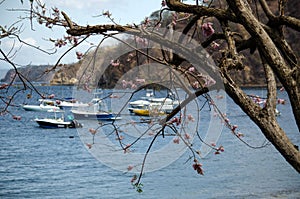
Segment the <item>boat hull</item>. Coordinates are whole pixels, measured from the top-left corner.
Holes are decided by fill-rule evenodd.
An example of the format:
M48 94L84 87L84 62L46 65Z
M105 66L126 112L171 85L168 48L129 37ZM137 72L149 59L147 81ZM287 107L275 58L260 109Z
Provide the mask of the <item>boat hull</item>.
M24 105L22 106L25 111L30 111L43 112L47 112L53 110L59 110L60 108L56 106L47 106L31 105Z
M121 119L121 117L117 117L117 115L112 113L102 112L95 112L81 111L77 111L73 110L71 111L73 114L75 119L80 120L78 119L87 120L98 120L105 121L116 120Z
M79 128L83 126L75 120L69 121L65 121L54 119L36 119L35 121L38 123L41 128L53 129L58 128Z

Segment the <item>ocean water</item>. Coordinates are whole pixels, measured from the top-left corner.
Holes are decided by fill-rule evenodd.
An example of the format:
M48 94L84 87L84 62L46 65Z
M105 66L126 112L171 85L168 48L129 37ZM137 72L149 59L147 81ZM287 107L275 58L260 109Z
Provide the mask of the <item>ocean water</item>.
M10 107L11 113L22 116L20 121L13 120L10 114L0 117L0 198L141 198L145 199L156 198L261 198L300 198L300 176L270 144L261 149L251 149L235 138L225 127L218 142L226 150L221 154L217 155L211 154L200 160L204 170L204 176L199 175L192 169L192 162L188 160L189 154L185 154L168 166L164 168L145 174L142 179L143 187L143 193L137 193L130 183L133 174L115 170L97 161L82 142L76 129L42 129L32 120L36 117L42 117L47 113L25 112L19 107ZM227 114L233 124L237 124L245 136L244 138L250 145L259 146L265 142L265 138L253 124L229 98L227 104ZM296 145L300 145L300 137L288 103L278 107L281 113L278 120ZM49 94L54 93L61 96L72 95L72 87L40 87ZM24 103L36 103L37 95L28 101L17 96L15 104ZM266 94L264 90L248 89L247 93L262 95ZM279 97L287 99L286 93L279 91Z

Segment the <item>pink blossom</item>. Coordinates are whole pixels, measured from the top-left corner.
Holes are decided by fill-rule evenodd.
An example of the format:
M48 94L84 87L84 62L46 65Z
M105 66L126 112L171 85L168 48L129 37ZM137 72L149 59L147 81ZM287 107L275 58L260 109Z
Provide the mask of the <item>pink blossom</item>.
M126 80L122 80L122 87L125 88L127 87L127 81Z
M86 145L90 150L92 148L92 144L86 143Z
M120 61L119 60L113 61L115 60L111 60L111 65L115 67L119 66L120 65Z
M94 135L97 133L97 130L92 128L91 129L90 127L89 132Z
M78 59L82 59L83 57L83 53L82 53L78 51L76 51L77 60Z
M53 99L55 96L55 94L52 94L48 96L49 99Z
M116 140L123 140L125 138L121 135L117 137L116 136Z
M245 135L242 133L238 132L237 135L239 137L243 137Z
M187 117L189 121L193 121L191 122L195 121L192 115L190 113Z
M213 41L211 45L213 49L216 49L221 45L217 43L218 42Z
M185 132L184 137L187 141L188 140L192 138L191 137L190 134L186 133Z
M178 137L176 137L173 139L173 143L178 144L179 144L180 140Z
M135 166L129 165L127 168L128 171L131 171L134 167Z
M131 184L132 183L137 179L137 175L134 175L131 180Z
M134 56L134 54L133 53L129 53L127 59L128 62L132 61L131 60Z
M147 17L146 17L143 24L146 25L148 25L150 22L149 18Z
M215 31L212 26L213 24L209 22L202 24L201 28L203 32L204 35L207 36L207 37L212 35Z
M190 71L188 72L194 72L195 70L195 68L194 67L190 67L188 70Z
M224 148L225 147L221 146L216 150L223 152L224 152Z
M278 104L285 104L285 100L283 99L278 99Z
M214 79L213 79L207 76L205 78L205 82L204 86L207 87L211 86L217 83L216 82Z
M136 36L135 38L136 42L144 46L147 46L148 44L148 40L147 39Z
M176 117L172 119L171 122L172 123L176 123L177 126L180 125L181 121L182 120Z
M84 85L84 89L88 91L89 92L91 92L91 89L90 89L88 84L86 82Z
M124 153L126 153L130 152L130 149L129 149L131 146L131 144L127 144L124 149Z
M194 89L198 89L200 86L199 82L197 81L195 81L192 85L192 86Z
M14 116L11 117L15 120L21 120L21 116L12 115Z
M194 170L196 170L198 174L203 175L204 175L203 169L202 168L202 164L199 163L195 161L196 162L192 165Z
M237 125L233 125L232 127L232 131L234 131L239 127Z
M136 89L137 87L137 85L136 84L132 84L131 87L131 89Z

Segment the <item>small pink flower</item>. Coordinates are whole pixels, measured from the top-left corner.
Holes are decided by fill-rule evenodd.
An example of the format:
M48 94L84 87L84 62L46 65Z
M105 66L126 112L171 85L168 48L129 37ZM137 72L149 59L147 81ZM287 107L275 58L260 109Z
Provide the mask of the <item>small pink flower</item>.
M122 87L125 88L126 88L128 83L127 82L126 80L122 80Z
M137 179L137 175L134 175L131 180L131 184L132 183Z
M231 130L234 131L239 127L237 125L233 125Z
M135 166L129 165L127 168L128 171L131 171L134 167Z
M213 24L209 22L202 24L201 28L204 35L207 36L207 37L212 35L215 31L212 26Z
M123 140L125 138L121 135L117 137L116 136L116 140Z
M238 132L237 135L239 137L243 137L245 135L242 133Z
M201 164L197 162L196 162L192 165L193 167L193 169L197 171L198 174L203 175L204 175L203 169L202 168L202 164Z
M285 104L285 100L283 99L278 99L278 104L280 104L284 105Z
M90 127L89 132L94 135L97 133L97 130L92 128L91 129Z
M76 51L77 60L78 59L82 59L83 57L83 53L82 53L78 51Z
M200 86L199 82L197 81L195 81L192 85L192 86L194 89L198 89Z
M180 125L181 121L181 119L179 119L176 117L172 119L171 122L172 123L176 123L177 126Z
M190 134L186 133L185 132L184 137L187 141L188 140L192 138L191 137Z
M15 120L21 120L21 116L12 115L14 116L11 117Z
M130 152L130 149L129 149L131 146L131 144L127 144L124 149L124 153L126 153Z
M91 92L91 89L90 89L88 84L86 82L84 85L84 89L88 91L89 92Z
M115 67L119 66L120 65L120 61L119 60L113 61L115 60L111 60L111 65Z
M55 94L52 94L48 96L49 99L53 99L55 96Z
M190 113L187 117L189 121L195 122L193 121L195 121L192 115Z
M213 49L216 49L221 45L217 43L218 42L213 41L211 45Z
M178 144L179 144L180 140L178 137L176 137L173 139L173 143Z
M136 84L132 84L131 87L131 89L136 89L137 87L137 85Z
M223 152L224 152L224 148L225 147L221 146L216 150Z
M195 70L195 68L194 67L190 67L188 70L190 71L188 72L194 72Z

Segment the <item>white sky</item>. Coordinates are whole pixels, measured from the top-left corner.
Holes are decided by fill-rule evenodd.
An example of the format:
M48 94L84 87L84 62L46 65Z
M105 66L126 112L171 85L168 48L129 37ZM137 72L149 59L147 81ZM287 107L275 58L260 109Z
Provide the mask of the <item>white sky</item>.
M161 8L161 0L40 0L45 2L48 8L52 7L56 7L66 12L72 20L81 25L91 24L90 25L109 23L109 19L101 17L93 17L102 14L103 11L109 10L113 15L113 17L117 23L124 24L140 23L145 17L150 15L152 12ZM66 34L64 28L55 28L52 30L45 27L34 24L35 31L31 30L30 24L29 20L21 22L23 23L23 31L20 38L31 44L37 45L43 49L47 50L53 48L54 44L45 40L50 38L54 39L61 38ZM60 50L55 56L42 53L35 49L33 49L23 45L21 49L15 56L13 60L16 64L25 65L32 64L36 65L45 64L54 64L62 53L67 49L65 48ZM5 0L0 6L0 25L5 26L3 25L11 26L16 20L17 22L19 16L24 16L24 13L8 11L7 9L18 8L29 8L29 0L24 0L24 5L21 4L21 0ZM14 42L10 39L4 39L0 41L0 48L6 52L10 49ZM62 61L62 63L70 63L78 61L75 56L75 52L71 52ZM10 65L0 60L0 69L12 67ZM15 46L18 47L22 45L16 41ZM83 47L77 51L84 51ZM99 39L92 42L97 42Z

